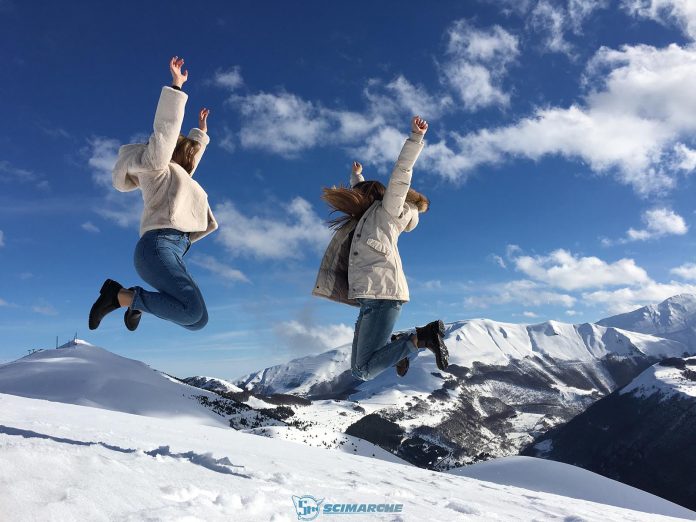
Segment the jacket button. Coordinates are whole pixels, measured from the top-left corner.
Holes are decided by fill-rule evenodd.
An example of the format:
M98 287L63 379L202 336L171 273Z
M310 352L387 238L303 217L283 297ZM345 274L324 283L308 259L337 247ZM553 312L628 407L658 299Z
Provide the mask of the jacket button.
M356 237L360 238L361 236L361 234L357 234Z
M353 255L358 255L358 253L359 252L355 251L354 250Z

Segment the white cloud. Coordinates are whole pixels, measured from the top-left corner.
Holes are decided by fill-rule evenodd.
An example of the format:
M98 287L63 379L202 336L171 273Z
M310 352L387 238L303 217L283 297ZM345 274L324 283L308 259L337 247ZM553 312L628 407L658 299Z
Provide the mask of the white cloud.
M216 240L222 244L232 256L249 256L270 259L301 258L308 249L319 253L327 245L331 235L330 228L316 215L309 202L297 196L284 209L284 218L277 219L255 216L250 217L242 214L232 202L224 202L216 207L215 214L220 224L220 229L216 235Z
M17 167L4 160L0 160L0 182L31 184L40 190L44 191L50 189L50 184L44 177L29 170Z
M674 167L689 173L696 169L696 151L688 147L681 142L674 147Z
M517 280L504 283L491 285L484 289L485 294L481 295L472 296L466 299L466 305L478 308L501 304L518 303L527 306L560 305L566 307L571 307L575 304L576 298L570 295L554 291L545 286L530 280Z
M696 280L696 263L687 263L672 269L669 272L683 279L692 280Z
M623 0L623 5L632 15L651 19L664 24L673 23L679 26L684 32L688 36L692 39L696 39L696 3L692 0Z
M0 247L4 247L5 245L4 237L4 233L1 229L0 232Z
M543 44L546 51L563 53L573 56L573 45L565 38L568 32L578 35L582 33L583 25L589 16L596 10L606 8L609 0L569 0L565 3L556 1L540 0L534 5L528 17L528 25L535 30L546 34Z
M231 90L235 90L244 84L239 65L226 70L220 69L216 71L213 81L215 85Z
M81 228L89 232L94 233L99 233L100 229L90 221L87 221L81 225Z
M525 311L521 314L525 317L530 318L538 318L539 316L539 315L533 312L529 311Z
M9 306L9 303L4 300L1 297L0 299L0 306Z
M658 283L652 280L644 284L634 287L627 287L614 290L603 290L583 294L583 298L589 303L600 304L605 306L608 313L615 314L630 311L650 303L660 302L672 296L684 293L696 293L696 285L685 284L673 281L669 283Z
M56 310L54 306L42 300L39 304L32 306L31 310L42 315L50 316L54 316L58 315L58 311Z
M240 130L241 145L246 148L266 150L287 157L297 157L302 151L315 147L330 132L330 123L323 113L321 107L285 91L277 94L261 93L244 96L232 96L230 100L242 115L242 126Z
M344 324L328 325L313 325L303 324L297 321L287 321L279 324L274 327L275 334L279 337L293 350L305 353L321 352L333 348L352 342L354 332L352 328Z
M249 280L241 271L223 263L222 263L212 256L203 254L198 254L189 261L191 263L206 269L207 270L230 282L250 282Z
M672 168L677 146L696 132L696 100L690 86L696 84L696 47L681 47L674 45L661 49L644 45L637 45L615 50L603 48L598 51L587 68L586 82L590 89L583 102L574 104L567 108L555 107L538 108L533 115L512 125L476 131L464 136L454 135L454 149L443 142L436 144L446 164L438 172L448 179L463 179L479 165L500 163L510 158L540 159L552 154L583 161L596 173L613 173L621 183L630 185L642 195L673 189L681 170Z
M501 256L493 254L491 257L492 261L502 268L505 269L507 268L505 261Z
M142 198L138 191L126 193L116 192L112 185L112 170L115 165L120 144L116 139L96 137L89 140L87 149L88 159L88 165L92 170L92 177L97 186L104 191L104 196L98 206L94 208L95 212L103 218L113 222L124 228L139 226L143 205Z
M548 256L522 256L515 258L514 262L517 269L533 279L546 283L553 287L569 291L573 290L645 283L650 280L645 270L635 264L633 259L621 259L613 263L608 263L596 257L579 257L563 249L551 252Z
M632 228L627 231L627 237L623 242L640 240L641 241L662 237L668 235L685 235L688 231L688 227L682 217L671 210L666 208L654 208L643 213L643 220L646 226L644 229L637 230Z
M475 28L466 20L458 20L451 25L447 32L448 39L447 58L442 65L442 72L446 83L457 92L466 109L472 111L491 106L507 106L509 102L509 94L503 91L502 82L510 64L515 61L519 53L517 37L497 25L487 30Z
M529 19L529 23L534 29L546 32L546 37L544 40L544 46L548 51L553 52L569 53L571 49L571 45L565 40L564 34L566 29L567 19L567 15L562 5L553 5L549 2L545 0L537 3L532 11Z
M567 310L566 309L565 314L571 317L578 315L580 313L574 310Z

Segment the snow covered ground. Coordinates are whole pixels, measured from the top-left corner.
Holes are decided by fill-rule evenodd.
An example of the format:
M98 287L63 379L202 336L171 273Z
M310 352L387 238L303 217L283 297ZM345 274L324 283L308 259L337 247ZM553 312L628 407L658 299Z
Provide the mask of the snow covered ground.
M544 471L554 463L539 462L535 475L528 474L524 489L489 476L483 480L424 470L419 468L276 440L217 427L124 413L71 404L0 394L0 520L128 520L285 521L298 520L291 496L310 495L327 503L403 504L402 514L355 516L361 519L410 521L497 520L612 520L645 521L676 520L675 516L696 520L696 514L650 495L638 493L632 510L554 494L534 485L535 478L550 474L579 496L585 495L595 475L555 468ZM609 495L626 487L599 477L599 486ZM320 513L319 520L331 515Z
M453 470L448 472L456 475L548 493L587 500L603 504L648 512L653 511L678 517L693 517L693 512L656 496L575 466L531 457L512 456L492 460Z

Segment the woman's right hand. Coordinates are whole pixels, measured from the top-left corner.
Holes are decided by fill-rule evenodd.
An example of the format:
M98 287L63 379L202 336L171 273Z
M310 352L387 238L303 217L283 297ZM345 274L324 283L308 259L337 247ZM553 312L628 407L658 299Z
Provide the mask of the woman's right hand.
M170 71L172 75L172 85L176 86L181 88L188 78L188 71L184 70L182 73L181 67L183 66L184 62L183 58L179 58L178 56L174 56L170 61Z
M428 123L419 116L414 116L411 121L411 129L413 133L416 133L424 136L428 129Z
M352 173L358 175L360 175L362 173L363 167L359 162L355 161L354 161L352 165Z

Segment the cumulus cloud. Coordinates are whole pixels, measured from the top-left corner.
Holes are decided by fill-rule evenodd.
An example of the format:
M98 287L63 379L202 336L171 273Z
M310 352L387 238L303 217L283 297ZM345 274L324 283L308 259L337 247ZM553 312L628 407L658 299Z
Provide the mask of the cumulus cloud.
M262 259L302 258L307 250L319 252L327 245L331 235L330 230L314 211L310 203L300 197L296 197L282 209L284 213L283 217L277 218L245 215L231 202L225 202L215 207L215 215L220 224L220 229L216 235L216 240L223 245L232 256L249 256Z
M225 280L231 282L250 282L248 278L239 270L221 262L212 256L203 254L198 254L188 262L201 267L207 270Z
M92 178L96 185L103 190L103 196L98 206L94 208L95 212L103 218L125 228L139 226L143 205L142 198L138 192L121 193L114 190L112 184L112 171L116 161L120 142L112 138L94 137L89 140L86 152L88 156L87 162L92 172Z
M0 231L0 247L4 247L5 246L4 233L1 229Z
M670 270L670 274L671 273L683 279L692 280L696 280L696 263L686 263Z
M684 284L673 281L669 283L659 283L652 280L644 284L633 287L626 287L613 290L601 290L582 294L587 303L603 305L609 313L616 314L633 310L647 304L660 302L670 297L683 293L696 293L696 285Z
M621 259L613 263L608 263L596 257L580 257L562 249L551 252L548 256L520 256L514 260L517 270L534 279L548 284L553 287L568 291L581 289L644 283L648 282L649 278L645 270L635 264L633 259Z
M676 152L696 131L696 98L689 87L696 83L696 47L681 47L674 45L661 49L645 45L636 45L616 50L605 48L599 50L588 65L585 80L589 90L583 101L566 108L556 107L538 108L533 115L511 125L454 136L454 148L443 142L437 145L450 167L439 172L449 179L463 179L479 165L500 163L512 158L541 159L547 156L558 155L583 161L596 173L613 173L620 182L631 186L642 195L673 189L682 170L673 168Z
M294 351L306 353L322 352L351 342L353 338L353 329L344 324L326 325L314 325L306 324L296 321L288 321L277 324L274 328L274 331L279 338Z
M692 39L696 39L696 3L692 0L623 0L624 8L630 13L635 16L651 19L664 24L675 24L682 29L687 36Z
M642 241L662 237L668 235L685 235L688 231L688 227L682 217L671 210L666 208L654 208L643 213L643 220L645 224L645 228L636 230L631 227L627 232L627 238L623 241Z
M510 95L503 90L502 83L509 65L515 61L519 53L518 38L496 24L491 29L481 29L474 27L466 20L458 20L451 25L447 32L448 41L446 59L442 65L444 80L458 95L465 108L472 111L491 106L508 106Z
M569 32L578 35L582 33L583 24L595 10L606 8L608 4L608 0L570 0L564 2L541 0L530 6L530 12L528 18L528 26L534 30L545 35L543 39L544 49L550 52L559 52L573 56L573 45L568 41L566 36Z
M243 79L241 74L241 70L239 66L235 66L228 69L219 69L217 70L213 79L213 83L218 86L231 90L235 90L243 85Z
M576 302L576 298L568 294L557 292L545 285L525 279L490 285L486 287L481 295L470 296L466 300L466 304L473 307L482 308L492 305L517 303L528 306L558 305L571 308Z

